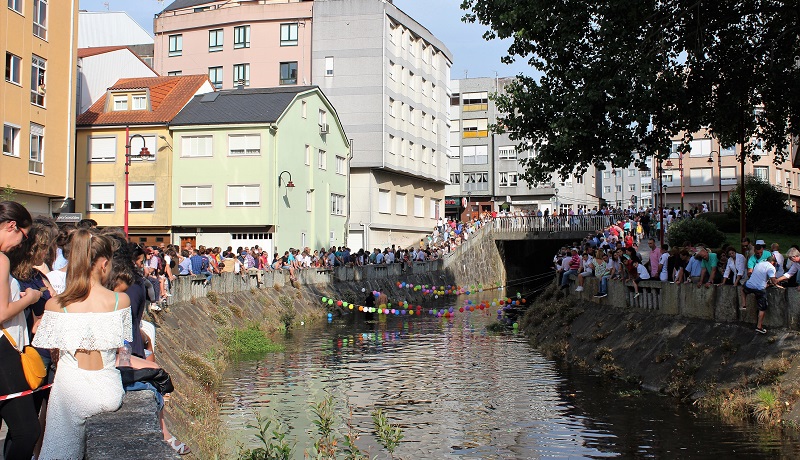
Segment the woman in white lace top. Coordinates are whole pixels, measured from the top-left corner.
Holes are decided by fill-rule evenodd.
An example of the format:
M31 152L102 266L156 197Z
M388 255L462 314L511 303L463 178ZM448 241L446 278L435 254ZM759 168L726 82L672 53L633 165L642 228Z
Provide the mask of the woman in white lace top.
M120 407L124 393L119 372L115 366L117 349L123 346L125 340L132 340L130 301L125 293L115 293L104 287L114 249L110 239L82 229L72 233L65 292L49 301L33 342L35 346L48 349L59 354L54 359L58 363L49 403L43 445L39 459L82 459L84 455L85 435L85 419L101 412L116 410Z

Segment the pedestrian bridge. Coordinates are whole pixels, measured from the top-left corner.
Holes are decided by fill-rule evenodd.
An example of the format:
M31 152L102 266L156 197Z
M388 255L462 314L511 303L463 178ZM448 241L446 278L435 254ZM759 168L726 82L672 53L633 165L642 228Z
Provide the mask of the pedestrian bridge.
M621 215L577 215L573 216L535 216L501 217L495 219L485 225L494 240L568 240L579 241L588 235L598 233L624 217Z

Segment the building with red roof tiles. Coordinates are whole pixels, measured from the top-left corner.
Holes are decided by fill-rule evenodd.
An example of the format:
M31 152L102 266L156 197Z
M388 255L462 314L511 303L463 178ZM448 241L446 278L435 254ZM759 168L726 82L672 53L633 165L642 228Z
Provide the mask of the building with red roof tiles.
M194 96L214 91L206 75L124 78L117 81L87 110L77 117L76 156L76 210L97 221L100 226L123 226L127 207L129 223L129 237L133 242L152 244L171 241L171 187L173 142L169 126L171 121ZM126 146L129 146L130 158L128 196L126 201Z

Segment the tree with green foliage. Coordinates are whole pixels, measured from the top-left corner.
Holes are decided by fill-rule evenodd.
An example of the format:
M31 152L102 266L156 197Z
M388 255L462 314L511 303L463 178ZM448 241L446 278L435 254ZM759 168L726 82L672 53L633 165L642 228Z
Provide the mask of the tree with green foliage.
M603 0L592 2L573 0L463 0L464 20L488 26L484 39L512 39L505 62L524 58L541 77L520 75L494 98L501 113L494 130L504 132L524 146L534 148L536 157L520 161L527 167L523 178L532 184L548 182L554 172L564 177L585 172L592 164L602 170L606 161L617 167L643 163L648 157L667 158L673 136L707 129L723 145L740 145L738 154L741 161L754 156L756 142L763 142L764 150L775 150L774 162L783 162L790 136L800 134L800 18L796 1L780 0L681 1L677 0ZM690 134L684 138L683 151L689 150Z
M744 182L745 188L745 210L747 217L747 222L752 226L758 227L765 219L783 212L785 204L785 195L765 180L751 175L747 175ZM728 210L730 214L738 216L741 209L740 190L741 184L738 184L736 188L732 190L728 203Z

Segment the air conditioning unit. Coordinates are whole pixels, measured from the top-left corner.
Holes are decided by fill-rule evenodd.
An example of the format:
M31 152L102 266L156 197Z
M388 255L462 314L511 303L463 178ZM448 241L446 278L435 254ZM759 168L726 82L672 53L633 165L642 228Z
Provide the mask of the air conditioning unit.
M329 133L329 125L326 123L322 123L319 125L320 129L320 134L325 134Z

